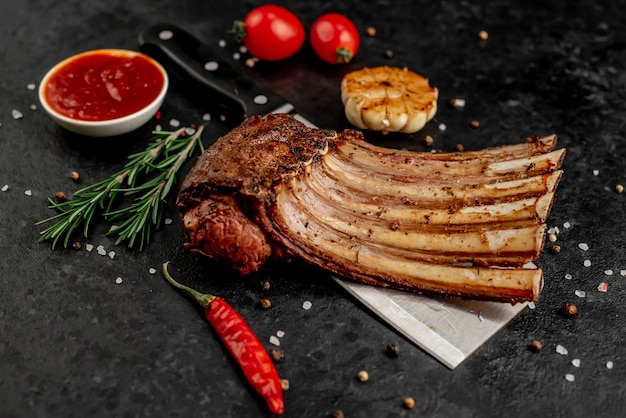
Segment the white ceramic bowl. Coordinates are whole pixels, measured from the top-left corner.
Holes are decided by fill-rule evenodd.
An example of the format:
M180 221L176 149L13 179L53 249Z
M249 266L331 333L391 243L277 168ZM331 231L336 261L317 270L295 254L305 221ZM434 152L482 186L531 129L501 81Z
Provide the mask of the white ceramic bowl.
M169 83L167 73L160 64L151 58L138 52L120 49L104 49L84 52L68 58L59 63L49 70L43 78L39 87L39 99L42 106L45 110L58 124L67 129L78 134L94 137L103 137L119 135L133 131L146 123L156 114L163 102L167 92ZM163 78L162 86L155 98L140 109L125 116L110 119L94 121L77 119L68 116L53 108L46 98L46 88L52 77L63 67L87 55L95 53L103 53L121 57L129 57L140 56L144 58L160 72Z

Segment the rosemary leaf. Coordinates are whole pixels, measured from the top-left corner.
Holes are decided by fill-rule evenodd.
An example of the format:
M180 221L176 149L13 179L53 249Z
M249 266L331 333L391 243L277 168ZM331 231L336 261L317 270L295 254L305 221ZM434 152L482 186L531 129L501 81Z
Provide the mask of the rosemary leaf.
M145 150L128 156L128 160L123 169L103 180L80 189L74 193L73 199L59 203L49 199L49 207L60 212L39 222L36 225L55 222L41 232L40 242L51 241L53 250L62 238L64 248L69 245L69 241L77 228L81 227L83 235L87 238L95 217L99 213L107 222L121 222L108 230L107 235L117 236L116 245L125 242L132 248L137 242L141 251L150 240L152 229L160 226L167 198L175 182L180 166L199 148L203 153L204 149L201 139L203 128L201 125L191 137L184 136L185 127L173 132L156 132ZM133 199L129 205L113 210L113 204L124 197Z

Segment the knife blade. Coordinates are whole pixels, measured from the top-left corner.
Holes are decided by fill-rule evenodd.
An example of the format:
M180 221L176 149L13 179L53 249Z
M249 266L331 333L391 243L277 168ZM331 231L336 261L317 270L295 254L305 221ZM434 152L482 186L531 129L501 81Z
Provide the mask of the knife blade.
M528 305L524 303L513 305L505 303L436 298L357 283L333 276L334 280L358 301L386 322L399 333L448 367L454 369L486 342L523 310ZM197 93L235 113L240 120L254 114L288 113L309 127L317 127L295 111L295 107L277 95L245 77L209 46L176 25L161 23L150 27L139 34L138 41L140 50L158 61L173 75L190 86Z

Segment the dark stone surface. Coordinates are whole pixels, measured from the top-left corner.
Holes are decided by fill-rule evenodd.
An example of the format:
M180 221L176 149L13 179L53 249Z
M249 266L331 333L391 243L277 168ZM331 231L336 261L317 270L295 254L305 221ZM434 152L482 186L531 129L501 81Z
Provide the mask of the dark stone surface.
M433 135L436 148L451 150L460 142L467 149L523 141L528 135L558 133L561 145L568 148L564 177L548 224L559 228L560 255L547 251L539 262L546 273L546 285L536 309L526 311L453 372L403 339L357 304L322 272L298 263L271 266L245 280L182 251L182 229L171 204L167 215L176 220L162 229L143 253L116 246L104 234L108 226L98 224L87 241L117 252L113 259L93 252L58 249L37 242L40 229L35 223L51 214L45 200L60 189L67 193L105 177L120 167L129 153L144 147L154 123L111 143L77 137L60 129L40 110L29 109L38 99L26 85L37 82L52 65L75 52L104 47L136 49L136 35L144 28L161 20L178 24L210 43L225 38L231 23L260 1L72 0L57 2L27 0L0 3L0 188L0 225L0 417L124 417L161 416L254 417L267 415L263 402L252 392L196 306L148 270L170 259L177 277L196 287L223 295L245 316L263 341L282 329L285 357L277 369L292 385L286 396L287 417L324 417L341 408L347 417L425 416L430 417L544 416L551 417L617 417L626 409L626 358L624 349L626 284L625 234L626 194L616 194L615 184L625 184L626 4L622 1L579 1L397 2L386 0L363 2L280 1L300 15L307 27L322 12L339 11L351 16L362 31L370 25L378 29L375 38L362 37L362 50L348 67L330 67L316 60L308 46L288 61L249 68L231 57L237 47L231 42L221 50L236 66L291 101L307 117L324 128L346 127L339 98L339 83L344 72L365 66L384 64L406 66L427 76L440 90L440 111L424 130L412 136L369 139L421 150L424 135ZM162 109L164 124L173 117L185 124L199 124L206 105L191 99L174 83ZM204 134L207 144L229 128L215 117ZM573 319L561 315L562 305L570 300L579 307ZM389 342L399 343L400 355L391 359L384 351ZM445 104L455 96L467 100L464 109L453 109ZM272 300L272 309L262 311L256 302L264 295ZM406 396L415 398L416 408L410 412L401 406ZM368 370L371 379L363 384L355 378L360 369ZM527 350L533 339L544 343L540 354ZM82 175L78 185L68 179L74 169ZM257 283L269 279L272 288L264 293ZM554 352L559 343L570 351L565 357ZM598 283L608 282L608 293L597 292ZM13 120L11 109L21 110L23 119ZM300 307L306 299L314 305L308 312ZM478 31L487 30L490 38L480 41ZM577 247L582 241L590 245L586 253ZM471 120L480 120L480 129L470 128ZM391 60L383 57L386 49L394 51ZM585 298L576 297L575 290L586 290ZM576 377L574 383L564 379L568 372Z

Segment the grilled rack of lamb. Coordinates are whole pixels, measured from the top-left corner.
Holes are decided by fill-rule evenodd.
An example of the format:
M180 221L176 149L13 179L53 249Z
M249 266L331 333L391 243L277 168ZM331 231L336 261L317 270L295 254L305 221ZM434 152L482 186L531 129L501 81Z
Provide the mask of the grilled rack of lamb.
M242 274L254 273L270 258L298 258L346 278L375 285L407 290L514 303L538 299L543 280L542 271L531 262L541 255L546 231L546 222L562 172L560 168L566 150L555 150L556 136L529 139L526 143L472 151L448 153L420 153L374 146L364 141L362 133L354 130L339 132L307 127L289 115L272 114L249 118L206 150L184 180L177 202L186 234L185 248L228 264Z

